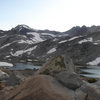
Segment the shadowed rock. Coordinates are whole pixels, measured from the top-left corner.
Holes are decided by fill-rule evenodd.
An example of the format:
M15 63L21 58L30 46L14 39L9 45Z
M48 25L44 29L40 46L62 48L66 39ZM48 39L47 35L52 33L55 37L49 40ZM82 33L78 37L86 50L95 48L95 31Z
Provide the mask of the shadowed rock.
M68 88L73 89L71 90L75 90L80 87L82 87L80 86L84 83L83 82L78 75L73 72L74 73L63 71L65 72L62 72L57 75L56 74L56 79L60 82L65 86Z

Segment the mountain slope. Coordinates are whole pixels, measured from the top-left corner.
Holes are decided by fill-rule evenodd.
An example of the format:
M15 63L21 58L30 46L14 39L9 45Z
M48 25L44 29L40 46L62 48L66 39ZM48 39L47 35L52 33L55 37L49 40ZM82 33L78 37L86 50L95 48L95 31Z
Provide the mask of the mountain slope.
M69 55L73 60L75 64L91 64L94 60L96 65L100 63L100 62L95 59L100 57L100 26L96 26L88 27L84 26L80 27L78 26L71 29L65 32L61 32L45 30L36 30L26 25L19 25L7 31L0 31L0 61L5 61L14 63L17 62L26 62L30 61L32 62L36 61L36 60L40 62L44 62L54 55L64 54L65 55Z

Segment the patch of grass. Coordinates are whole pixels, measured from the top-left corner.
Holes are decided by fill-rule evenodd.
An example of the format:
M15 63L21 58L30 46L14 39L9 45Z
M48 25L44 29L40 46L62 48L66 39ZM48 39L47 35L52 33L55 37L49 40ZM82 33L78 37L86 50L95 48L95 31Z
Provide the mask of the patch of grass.
M88 79L89 84L90 83L94 83L98 81L97 80L93 78L92 79Z
M46 69L46 70L40 73L41 74L49 75L50 73L49 74L49 69Z

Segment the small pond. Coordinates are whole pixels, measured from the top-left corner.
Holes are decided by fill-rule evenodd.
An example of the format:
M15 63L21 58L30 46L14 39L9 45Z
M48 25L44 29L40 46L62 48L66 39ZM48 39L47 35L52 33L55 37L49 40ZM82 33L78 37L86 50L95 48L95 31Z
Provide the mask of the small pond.
M39 69L41 67L39 66L35 66L31 64L18 63L13 64L16 66L12 67L9 67L9 70L19 70L32 69Z

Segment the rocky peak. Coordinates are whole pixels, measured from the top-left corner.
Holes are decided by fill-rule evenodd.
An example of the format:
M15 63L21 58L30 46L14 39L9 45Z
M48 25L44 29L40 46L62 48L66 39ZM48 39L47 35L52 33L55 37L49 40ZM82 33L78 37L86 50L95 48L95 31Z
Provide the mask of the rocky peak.
M95 32L100 32L100 26L96 26L94 25L90 27L88 31L92 33Z
M29 32L35 32L36 30L29 27L29 26L22 24L23 25L18 25L14 28L11 30L14 30L18 32L24 33Z
M63 33L69 34L71 36L81 35L86 33L88 30L88 26L87 28L84 24L81 28L80 26L73 27L69 30Z

